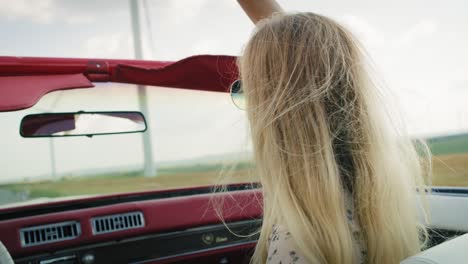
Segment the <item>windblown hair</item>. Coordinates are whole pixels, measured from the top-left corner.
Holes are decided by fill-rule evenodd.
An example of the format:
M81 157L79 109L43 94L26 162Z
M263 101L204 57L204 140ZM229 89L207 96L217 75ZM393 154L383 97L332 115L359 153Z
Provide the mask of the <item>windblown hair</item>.
M331 19L312 13L278 14L260 23L238 61L243 88L245 92L256 165L264 196L263 207L263 223L252 263L266 263L268 240L273 224L280 224L290 232L297 250L311 263L356 263L355 243L345 213L345 191L350 191L355 205L355 214L361 226L362 237L367 247L367 263L394 264L420 251L426 231L419 221L416 187L422 184L423 164L411 140L397 129L387 112L383 111L379 91L371 80L364 62L365 53L349 31Z

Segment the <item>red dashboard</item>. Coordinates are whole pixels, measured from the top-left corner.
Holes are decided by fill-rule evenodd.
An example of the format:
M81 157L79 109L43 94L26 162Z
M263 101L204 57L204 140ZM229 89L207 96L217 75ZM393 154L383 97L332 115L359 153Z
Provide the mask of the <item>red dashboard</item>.
M203 258L203 263L235 263L246 261L254 246L257 236L244 236L255 233L261 223L261 193L259 189L239 189L224 193L212 193L210 188L193 188L173 191L164 191L115 197L111 196L49 204L44 207L33 206L12 210L0 210L0 239L5 245L17 263L166 263L195 261L197 264ZM232 233L222 224L215 208L222 201L221 212ZM84 262L88 258L94 262Z

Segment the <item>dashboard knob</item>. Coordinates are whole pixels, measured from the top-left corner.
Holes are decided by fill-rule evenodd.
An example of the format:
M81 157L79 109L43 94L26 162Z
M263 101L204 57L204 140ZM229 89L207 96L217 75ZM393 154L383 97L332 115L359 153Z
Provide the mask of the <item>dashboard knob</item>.
M205 244L210 245L213 243L215 239L213 234L211 233L206 233L208 234L203 234L202 236L202 240Z
M85 264L93 264L95 262L95 258L93 254L88 254L90 253L83 255L81 259L82 263Z

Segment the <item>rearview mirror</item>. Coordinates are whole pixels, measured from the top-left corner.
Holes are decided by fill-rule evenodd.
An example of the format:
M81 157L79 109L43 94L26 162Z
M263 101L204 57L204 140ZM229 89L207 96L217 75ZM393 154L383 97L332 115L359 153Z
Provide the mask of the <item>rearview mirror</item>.
M115 134L131 133L142 132L146 131L147 127L146 121L142 113L138 112L81 112L63 113L48 113L27 115L22 119L20 127L20 134L24 137L53 137L76 136L87 136Z

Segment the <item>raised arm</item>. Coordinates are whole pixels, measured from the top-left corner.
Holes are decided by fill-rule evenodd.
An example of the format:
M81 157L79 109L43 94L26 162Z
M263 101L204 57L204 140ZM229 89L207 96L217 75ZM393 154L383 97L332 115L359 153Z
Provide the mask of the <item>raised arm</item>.
M252 21L255 24L262 19L269 17L272 14L276 12L283 12L283 11L279 4L274 0L237 0L240 5Z

